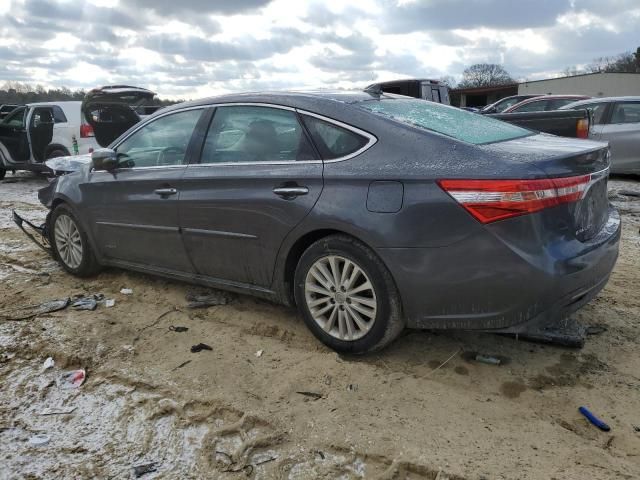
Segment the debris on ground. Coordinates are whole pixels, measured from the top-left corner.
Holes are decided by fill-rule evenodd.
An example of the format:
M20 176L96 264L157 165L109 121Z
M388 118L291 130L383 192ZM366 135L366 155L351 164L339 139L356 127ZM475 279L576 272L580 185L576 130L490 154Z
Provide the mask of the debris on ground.
M77 407L51 407L49 408L44 408L41 412L40 410L39 414L44 416L55 415L63 415L72 413L76 408Z
M120 291L121 294L127 295L131 295L133 292L134 291L130 288L122 288Z
M35 304L7 309L0 311L0 319L13 320L13 321L30 319L42 314L56 312L64 309L71 303L69 298L52 300L38 304Z
M81 386L84 382L86 378L86 372L84 369L72 370L74 371L65 372L60 378L59 382L59 386L66 389L77 388Z
M582 415L586 417L588 421L601 430L606 432L610 431L609 425L604 422L597 417L585 407L579 407L579 411Z
M597 335L606 332L608 329L606 325L600 324L597 324L586 327L586 334L589 335Z
M50 439L47 435L43 434L38 434L31 436L29 439L29 444L33 445L34 446L41 446L45 445L49 443Z
M133 472L136 478L138 478L148 473L157 471L157 466L158 466L157 462L152 462L133 466Z
M179 333L185 332L189 330L189 328L184 326L177 326L171 325L167 328L171 331Z
M93 296L83 296L76 299L72 300L71 307L76 310L87 310L92 311L96 310L98 302L96 300Z
M213 349L209 345L202 343L198 343L200 344L194 345L190 349L192 353L197 353L201 351L206 350L212 351Z
M188 360L180 364L171 370L174 371L183 367L192 362L192 360Z
M633 428L635 432L640 432L640 425L632 425Z
M48 357L45 361L43 365L43 369L46 370L53 367L55 363L52 357Z
M106 299L105 302L105 307L110 308L114 306L115 304L115 299Z
M580 324L577 320L572 317L567 317L557 322L547 325L530 326L531 329L517 335L519 339L535 342L557 345L573 348L583 348L586 340L587 330L584 325Z
M231 293L215 290L214 291L202 292L188 292L185 297L188 303L187 307L192 309L201 308L206 308L211 306L224 305L228 304L233 298Z
M475 356L475 360L481 363L487 364L490 365L496 365L496 366L501 364L501 359L496 357L482 354L478 354Z
M257 351L256 351L254 355L259 358L263 355L264 351L265 350L259 350Z
M319 393L307 391L297 391L296 393L304 396L312 398L313 400L317 400L323 398L323 395Z
M347 387L347 391L349 391L354 392L358 390L358 385L356 384L348 384Z
M632 197L640 197L640 191L623 190L621 190L617 192L620 195Z

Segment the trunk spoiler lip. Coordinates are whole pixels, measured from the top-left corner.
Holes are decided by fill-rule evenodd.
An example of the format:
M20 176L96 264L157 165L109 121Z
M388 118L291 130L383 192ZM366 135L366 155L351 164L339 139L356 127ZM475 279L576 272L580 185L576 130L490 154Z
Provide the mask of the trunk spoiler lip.
M21 216L14 210L12 210L12 219L24 234L40 248L52 256L53 252L49 239L47 222L43 223L42 225L38 226ZM24 224L35 232L35 234L30 232L26 229ZM41 237L41 241L37 241L36 234Z

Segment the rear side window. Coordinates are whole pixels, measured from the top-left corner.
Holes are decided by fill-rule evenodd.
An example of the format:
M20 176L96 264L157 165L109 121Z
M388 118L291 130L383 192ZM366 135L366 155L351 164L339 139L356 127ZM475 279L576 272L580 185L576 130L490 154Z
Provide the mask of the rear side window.
M365 101L358 104L363 108L379 115L413 126L445 135L472 144L483 144L511 140L533 134L529 130L479 114L468 112L458 108L422 100L406 99L384 99L379 101Z
M239 106L217 107L207 134L201 158L201 163L226 163L313 160L315 156L311 145L295 113L291 111L269 107Z
M573 99L569 98L570 99L560 99L552 100L546 110L555 110L560 108L571 103L575 102L577 100Z
M59 106L55 105L52 107L53 111L54 123L65 123L68 121L63 111Z
M626 103L616 103L613 110L610 124L611 123L613 124L634 123L640 123L640 102L628 102Z
M548 100L542 100L540 101L535 101L524 104L519 107L515 108L512 112L531 112L544 111L549 109L550 103Z
M368 138L362 136L352 131L329 122L307 115L303 115L303 120L309 131L314 142L320 153L323 160L329 160L344 157L353 154L368 144Z

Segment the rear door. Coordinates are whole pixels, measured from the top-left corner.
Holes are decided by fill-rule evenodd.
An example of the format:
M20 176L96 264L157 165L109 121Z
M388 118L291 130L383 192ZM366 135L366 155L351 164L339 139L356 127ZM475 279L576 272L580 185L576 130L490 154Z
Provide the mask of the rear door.
M205 138L199 163L189 165L182 181L179 209L180 223L186 248L198 274L231 283L249 284L257 287L268 288L271 284L277 253L286 235L309 213L319 196L323 186L322 176L323 164L313 148L296 112L290 108L268 105L229 105L216 107Z
M51 142L53 137L54 119L52 107L48 106L34 107L29 122L29 133L31 148L31 152L33 157L36 162L43 162L45 159L46 149Z
M108 259L135 265L178 272L192 273L193 269L184 249L179 229L178 214L178 200L180 193L180 180L185 171L188 160L193 153L193 132L205 108L198 108L163 115L146 124L126 138L115 148L119 161L119 166L114 172L92 171L88 182L81 184L84 202L89 210L91 227L101 253Z
M608 122L600 126L598 139L610 142L611 152L612 171L626 173L640 173L640 102L628 101L614 103L611 108L610 118Z
M20 107L7 116L0 124L0 141L3 155L10 161L15 162L25 162L29 160L30 156L30 152L26 124L26 118L28 111L28 107Z

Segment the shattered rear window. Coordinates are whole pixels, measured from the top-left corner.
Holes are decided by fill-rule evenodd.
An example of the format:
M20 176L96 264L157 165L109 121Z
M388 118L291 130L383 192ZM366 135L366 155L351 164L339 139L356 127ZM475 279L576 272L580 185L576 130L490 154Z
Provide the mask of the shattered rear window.
M381 100L369 100L357 103L359 106L373 113L390 118L403 123L427 130L432 131L475 145L505 141L532 135L531 131L511 124L475 113L468 112L458 108L418 99L383 99Z

